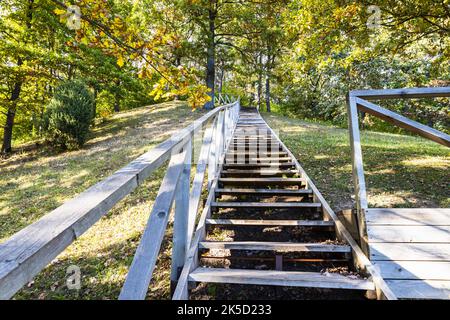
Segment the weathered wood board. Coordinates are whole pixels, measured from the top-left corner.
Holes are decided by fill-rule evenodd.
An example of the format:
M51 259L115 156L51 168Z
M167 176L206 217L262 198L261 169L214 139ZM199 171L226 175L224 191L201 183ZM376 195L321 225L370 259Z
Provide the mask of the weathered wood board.
M382 276L394 294L400 299L450 299L450 209L443 208L391 209L376 208L366 210L367 231L369 243L370 257L375 267L379 269Z

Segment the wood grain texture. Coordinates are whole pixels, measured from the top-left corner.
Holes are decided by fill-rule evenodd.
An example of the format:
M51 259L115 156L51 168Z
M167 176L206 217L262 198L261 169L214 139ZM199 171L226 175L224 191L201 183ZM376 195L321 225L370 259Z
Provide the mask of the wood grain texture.
M385 242L392 243L450 243L450 226L384 226L372 225L367 227L368 237L370 244L378 242L385 243Z
M394 293L399 299L446 299L446 300L450 299L450 281L432 280L385 280Z
M450 136L440 131L412 120L399 114L362 99L356 97L356 101L359 110L375 116L397 126L415 133L423 137L441 144L445 146L450 147Z
M147 224L134 257L124 284L119 297L120 300L141 300L145 298L155 265L159 254L160 248L166 229L175 194L177 184L184 168L184 163L186 156L186 149L183 152L172 155L166 174L163 180L154 204Z
M297 226L320 227L334 227L334 222L330 221L314 220L259 220L237 219L207 219L205 224L212 225L220 225L224 226L229 225L246 226Z
M374 266L379 268L382 276L386 279L420 280L442 280L449 281L450 277L450 261L375 261Z
M372 261L382 260L397 261L401 260L406 261L450 261L450 244L444 243L370 243L370 257Z
M450 209L446 208L403 208L399 209L395 208L394 209L384 208L378 208L374 209L370 209L366 210L366 215L367 225L405 226L450 226Z
M311 272L300 272L249 270L214 268L198 268L189 274L189 280L203 282L226 283L261 285L265 285L302 287L325 288L341 289L364 290L374 290L373 282L361 279L354 279L343 276L339 274L326 274Z
M206 249L224 249L245 250L272 251L277 250L299 252L330 252L351 253L351 248L347 245L339 245L315 243L305 243L283 242L273 242L251 241L234 241L230 242L218 241L205 241L199 243L199 248Z
M369 100L399 99L403 99L410 98L408 99L419 98L450 97L450 87L433 87L431 88L414 88L392 89L370 90L354 90L350 92L350 95L357 97L363 98Z

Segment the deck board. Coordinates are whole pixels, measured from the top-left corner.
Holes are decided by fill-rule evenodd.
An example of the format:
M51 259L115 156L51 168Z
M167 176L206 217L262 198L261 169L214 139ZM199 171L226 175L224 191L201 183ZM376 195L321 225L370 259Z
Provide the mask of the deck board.
M367 210L366 217L367 225L419 225L442 226L450 226L450 209L444 208L437 208L411 209L407 208L397 209L371 209Z
M404 208L400 209L370 209L366 211L367 230L371 260L380 271L381 275L394 294L401 299L450 299L450 209L444 208L419 208L415 209Z
M401 299L450 299L450 281L422 280L386 280L386 282L397 297Z

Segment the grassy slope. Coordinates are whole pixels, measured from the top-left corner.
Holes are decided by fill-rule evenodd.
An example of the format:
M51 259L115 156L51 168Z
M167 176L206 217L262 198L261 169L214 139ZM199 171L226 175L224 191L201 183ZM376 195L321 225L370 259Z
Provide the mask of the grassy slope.
M113 172L166 138L199 116L181 104L168 103L150 108L142 108L118 114L95 130L93 139L82 150L58 154L45 151L24 151L0 163L0 242L62 203ZM35 281L16 295L16 299L113 299L117 297L126 275L164 171L163 167L151 178L115 207L112 211L72 245L48 267L36 277ZM365 132L363 136L363 146L369 189L369 201L372 206L449 206L448 179L446 172L450 166L450 156L448 149L419 138L388 134ZM298 158L335 209L347 208L352 205L352 191L350 157L347 130L287 118L271 114L264 114L270 125L279 132L282 139ZM149 293L150 298L169 298L170 251L170 227ZM80 265L82 274L82 290L70 291L65 286L66 268L71 265Z
M364 163L368 188L368 198L370 207L450 207L449 179L448 174L450 166L450 154L449 149L430 141L417 137L366 131L362 133L362 143ZM352 207L354 202L351 169L351 152L349 144L348 131L340 128L292 119L272 114L264 113L264 117L272 128L278 131L281 139L286 143L335 210Z
M111 174L118 169L164 140L203 114L198 111L193 113L185 104L177 102L136 109L118 114L94 130L92 138L82 150L63 153L53 153L49 151L23 151L0 163L0 242L90 186ZM68 299L73 298L94 299L117 298L144 226L164 172L162 167L139 188L113 208L113 210L59 256L53 263L37 276L33 283L15 296L19 299ZM165 241L163 251L152 288L149 294L152 298L168 297L170 265L170 241ZM66 268L71 265L79 265L82 273L82 291L68 290L65 286Z

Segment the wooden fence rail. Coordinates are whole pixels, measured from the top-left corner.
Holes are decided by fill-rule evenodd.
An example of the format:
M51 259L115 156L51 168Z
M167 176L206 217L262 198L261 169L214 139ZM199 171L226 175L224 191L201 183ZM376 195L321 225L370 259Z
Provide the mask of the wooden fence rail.
M113 174L57 208L36 222L22 229L0 245L0 299L9 299L73 242L103 216L117 203L129 194L156 170L170 158L170 163L157 197L145 231L121 294L121 298L144 298L151 276L168 219L173 200L175 205L173 268L173 280L176 279L178 269L182 268L190 239L200 199L201 187L206 171L206 163L209 159L208 180L213 181L220 156L223 151L224 144L218 143L212 154L212 142L230 138L230 133L237 120L240 106L239 99L214 109L154 148L141 156ZM190 192L191 148L193 136L206 126L207 127L192 192Z
M215 100L215 104L218 105L224 104L228 104L236 100L236 98L230 95L219 93L217 94L216 94L214 98Z
M357 209L359 230L362 242L361 245L365 249L364 239L366 239L366 229L365 212L368 208L367 195L364 171L358 119L358 112L362 111L377 117L397 126L418 134L426 138L446 146L450 148L450 136L444 133L400 115L366 100L408 99L425 98L446 97L450 97L450 87L437 87L435 88L419 88L399 89L377 90L357 90L349 92L348 101L348 114L350 141L352 152L353 181L355 186L355 197Z
M182 149L173 151L169 166L158 193L150 217L128 273L126 280L119 297L120 300L134 300L145 299L159 253L161 245L167 226L172 205L175 199L175 210L173 236L171 280L174 287L184 264L192 235L197 214L206 170L207 158L214 159L210 162L209 181L214 180L219 166L219 160L225 152L225 147L229 140L238 118L239 102L235 102L219 112L213 124L205 130L199 161L194 178L192 191L190 190L191 162L191 139L182 145ZM214 147L211 153L211 141Z

